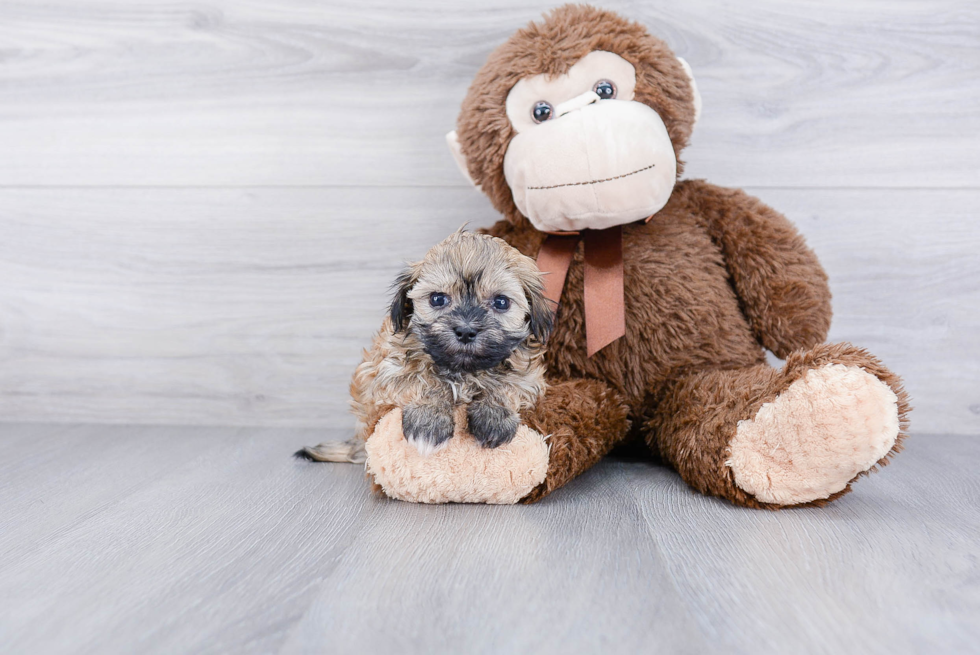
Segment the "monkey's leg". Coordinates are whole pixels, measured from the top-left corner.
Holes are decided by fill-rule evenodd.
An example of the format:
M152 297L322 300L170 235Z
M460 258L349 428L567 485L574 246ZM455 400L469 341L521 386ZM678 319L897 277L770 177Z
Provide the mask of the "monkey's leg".
M783 369L773 369L765 364L743 369L709 371L682 378L671 384L643 428L648 444L679 472L688 484L702 493L723 497L738 505L771 508L807 504L821 505L848 492L853 481L876 468L901 449L910 408L900 380L867 352L847 344L825 345L790 355Z
M550 449L548 470L544 482L522 499L522 503L536 502L594 465L618 443L624 439L629 429L628 408L618 394L602 382L587 380L570 380L549 386L544 396L533 410L525 412L521 417L528 426L547 436Z

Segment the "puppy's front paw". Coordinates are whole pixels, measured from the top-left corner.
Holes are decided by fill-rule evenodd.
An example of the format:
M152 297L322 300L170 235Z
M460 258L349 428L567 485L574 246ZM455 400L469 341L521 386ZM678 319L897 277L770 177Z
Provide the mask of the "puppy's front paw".
M451 411L444 411L432 405L408 405L403 409L402 418L402 427L404 436L418 451L422 456L426 457L436 452L446 445L454 432L454 423Z
M475 402L468 407L468 429L477 441L487 448L495 448L510 442L514 437L520 424L520 417L509 408L484 402Z

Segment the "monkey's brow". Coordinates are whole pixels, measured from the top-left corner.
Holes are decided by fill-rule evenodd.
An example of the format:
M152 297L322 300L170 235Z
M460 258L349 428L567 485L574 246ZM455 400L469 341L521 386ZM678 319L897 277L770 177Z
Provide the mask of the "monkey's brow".
M623 178L654 168L655 164L650 165L631 172L608 178L583 182L566 183L546 186L527 187L527 190L543 190L563 187L598 184Z

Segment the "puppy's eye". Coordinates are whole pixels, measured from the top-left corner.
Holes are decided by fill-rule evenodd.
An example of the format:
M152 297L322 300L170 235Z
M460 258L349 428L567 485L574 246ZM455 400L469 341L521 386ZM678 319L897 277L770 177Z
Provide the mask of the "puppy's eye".
M450 301L449 296L444 293L439 292L435 292L430 295L430 305L433 307L440 308L444 307L448 305Z
M532 113L533 120L537 123L541 123L550 119L553 113L553 108L551 104L545 101L538 101L533 108Z
M500 311L506 311L510 306L511 301L507 296L499 295L494 298L493 303L493 309Z
M600 100L613 99L616 97L617 91L615 84L609 80L603 80L597 81L592 90L599 96Z

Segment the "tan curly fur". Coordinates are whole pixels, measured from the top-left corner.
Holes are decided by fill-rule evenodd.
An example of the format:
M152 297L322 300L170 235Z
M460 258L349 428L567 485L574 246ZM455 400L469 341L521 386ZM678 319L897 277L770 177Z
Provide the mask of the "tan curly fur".
M468 405L477 397L491 396L517 412L533 406L545 390L542 342L532 332L529 319L535 304L543 305L541 274L533 262L500 239L459 231L431 249L421 261L409 265L403 280L407 302L412 306L409 325L396 330L391 318L386 318L371 347L354 373L351 384L352 409L357 421L356 438L367 439L379 418L390 409L437 397L453 405ZM432 292L444 292L454 299L467 293L467 282L475 279L474 294L485 303L503 292L514 302L511 310L496 317L502 330L519 336L517 346L500 364L484 370L451 374L438 368L412 325L419 321L430 322L438 311L426 301Z

